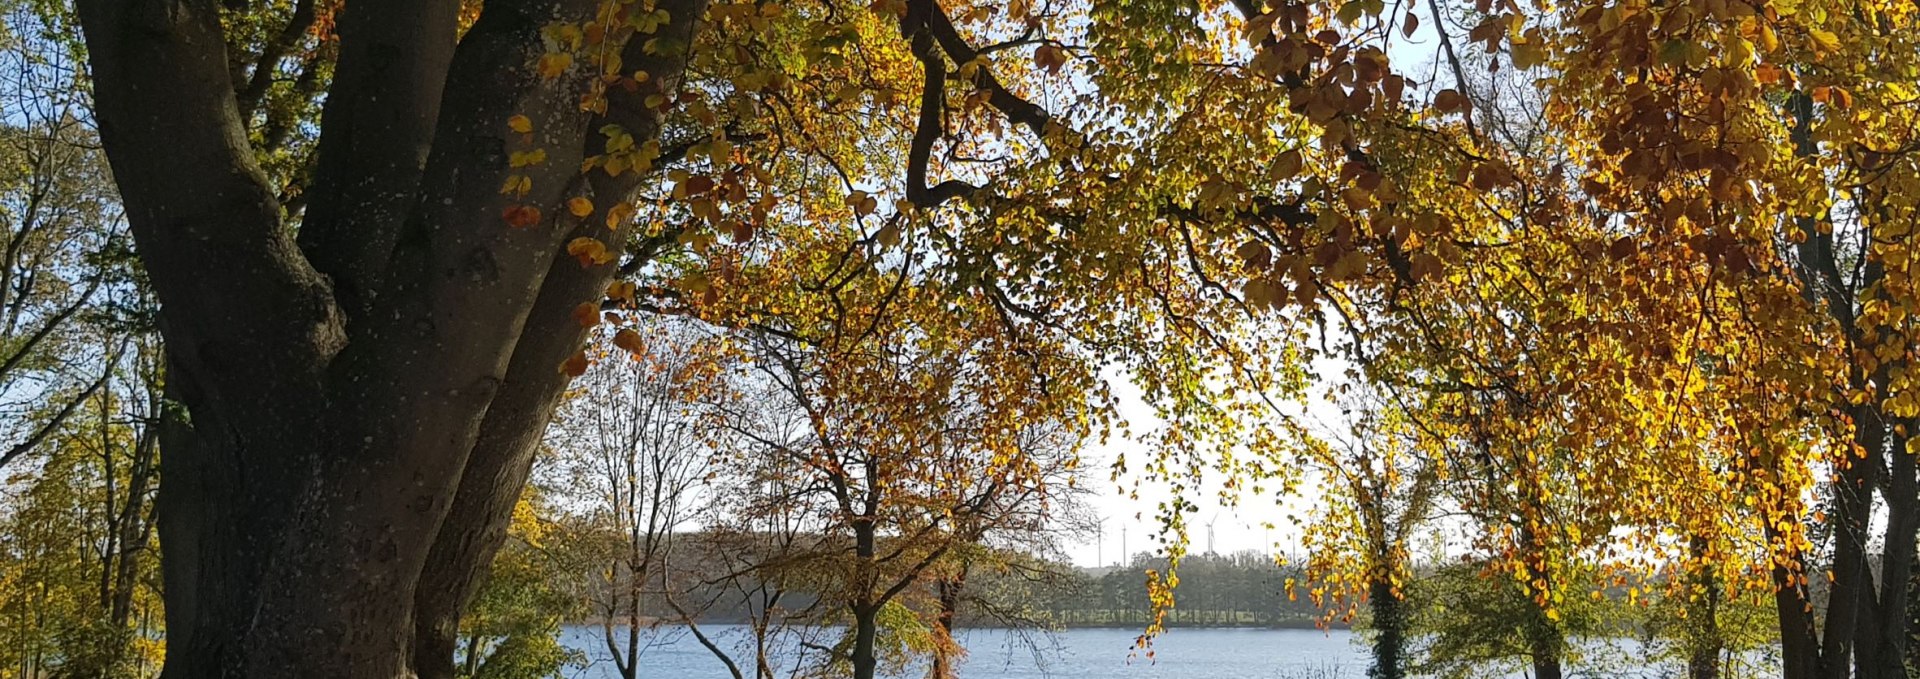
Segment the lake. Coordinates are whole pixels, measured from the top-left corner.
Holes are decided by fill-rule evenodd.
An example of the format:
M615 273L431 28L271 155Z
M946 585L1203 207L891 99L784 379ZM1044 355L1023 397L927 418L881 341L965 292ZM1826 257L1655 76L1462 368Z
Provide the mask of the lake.
M1364 677L1367 658L1348 631L1178 628L1170 631L1154 643L1155 658L1129 655L1137 630L1081 628L1041 636L1039 653L1004 630L963 630L961 641L970 651L959 667L959 679L1020 679L1102 677L1150 677L1166 679L1320 679ZM725 667L684 630L669 628L652 635L642 658L643 676L683 679L730 679ZM587 652L589 658L604 659L607 655L594 627L570 627L562 633L565 644ZM574 675L582 679L607 679L619 676L610 660L603 660ZM702 628L724 645L744 639L742 627L717 625ZM742 653L738 658L750 663L751 653Z
M1039 636L1039 652L1004 630L963 630L961 641L970 652L959 664L959 679L1123 678L1156 679L1363 679L1369 659L1350 631L1175 628L1154 642L1155 658L1131 655L1131 647L1138 630L1078 628ZM641 662L641 676L669 679L731 679L722 664L683 629L670 627L647 633ZM1635 643L1624 641L1603 654L1613 659L1608 668L1569 668L1569 677L1654 678L1683 676L1680 667L1642 664L1646 658ZM619 679L595 627L566 627L563 642L598 662L568 674L569 679ZM1728 677L1765 677L1774 674L1775 661L1767 654L1750 654L1727 665ZM743 627L712 624L703 628L725 648L745 641ZM751 652L736 654L750 672ZM1488 671L1485 679L1501 679L1500 671ZM924 668L907 675L913 679L924 677ZM1527 674L1516 671L1506 677L1522 679Z

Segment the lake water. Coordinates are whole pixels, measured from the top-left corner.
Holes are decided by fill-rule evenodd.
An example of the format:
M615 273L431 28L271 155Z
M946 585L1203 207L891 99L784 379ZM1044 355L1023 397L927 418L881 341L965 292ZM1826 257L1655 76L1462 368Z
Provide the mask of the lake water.
M1038 649L1003 630L963 630L960 640L969 651L958 667L959 679L1015 679L1127 677L1173 679L1357 679L1364 676L1368 658L1347 631L1179 628L1170 631L1153 643L1154 657L1131 653L1137 629L1073 629L1036 637ZM670 628L651 635L641 659L642 676L682 679L730 679L723 665L688 633ZM594 659L607 658L596 628L576 627L564 630L563 641ZM744 640L743 629L729 626L702 627L725 648ZM575 675L580 679L618 678L610 660L602 660ZM750 651L736 656L750 668Z
M1034 636L1032 645L1003 630L963 630L960 641L969 651L958 667L959 679L1085 679L1113 677L1131 679L1364 679L1369 657L1350 631L1175 628L1154 642L1154 658L1131 652L1137 630L1081 628ZM640 676L667 679L731 679L723 665L683 629L670 627L646 633ZM1655 679L1683 676L1679 666L1649 665L1636 643L1625 641L1602 654L1612 659L1605 666L1569 667L1570 678ZM563 643L585 652L594 664L568 673L569 679L619 679L595 627L569 627L563 631ZM702 628L724 648L741 647L734 654L751 676L751 652L746 647L743 627L712 624ZM1728 677L1771 677L1777 664L1768 654L1750 654L1726 667ZM1503 679L1502 671L1487 671L1484 679ZM914 679L926 676L923 667L905 675ZM1526 673L1514 670L1507 678L1524 679Z

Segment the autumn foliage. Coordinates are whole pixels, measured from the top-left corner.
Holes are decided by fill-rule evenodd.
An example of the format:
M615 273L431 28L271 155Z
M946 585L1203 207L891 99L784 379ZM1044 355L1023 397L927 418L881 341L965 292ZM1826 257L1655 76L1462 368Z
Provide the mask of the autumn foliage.
M1113 479L1156 489L1170 560L1147 583L1158 611L1178 605L1178 563L1202 495L1231 504L1314 497L1306 591L1336 621L1361 611L1395 621L1413 569L1410 526L1451 515L1481 576L1518 586L1537 676L1558 676L1569 608L1604 587L1660 594L1711 620L1722 600L1769 601L1777 614L1783 677L1904 677L1912 661L1909 583L1920 525L1920 383L1913 366L1920 164L1920 6L1877 0L1392 1L1378 0L510 0L340 1L82 0L32 5L36 22L84 29L85 44L45 43L89 64L57 126L104 148L117 196L86 190L46 204L123 205L140 273L97 262L16 266L60 285L18 299L85 301L148 291L158 300L167 399L183 417L155 439L168 466L154 501L164 571L169 676L450 677L460 620L506 535L544 431L572 381L609 362L693 356L699 401L736 427L761 415L728 380L756 374L808 434L759 446L827 489L820 506L858 547L838 582L870 648L849 653L856 674L872 674L874 621L909 586L958 573L950 559L991 530L1034 530L1084 443L1114 446ZM65 246L37 241L57 220L19 228L5 255L122 250L117 229ZM52 411L0 464L62 437L66 412ZM1127 423L1113 388L1124 381L1155 417ZM1706 627L1689 671L1712 677L1716 632ZM924 537L885 560L879 542ZM22 326L61 328L70 310Z

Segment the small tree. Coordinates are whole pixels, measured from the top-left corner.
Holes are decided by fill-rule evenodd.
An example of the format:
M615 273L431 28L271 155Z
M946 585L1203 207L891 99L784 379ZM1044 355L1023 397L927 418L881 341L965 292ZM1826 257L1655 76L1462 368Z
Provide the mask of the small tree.
M1319 439L1305 441L1316 471L1327 478L1325 497L1311 519L1303 540L1309 552L1307 570L1316 604L1325 609L1328 621L1339 616L1349 620L1362 602L1368 607L1367 625L1373 637L1373 655L1368 677L1375 679L1403 679L1410 616L1403 599L1413 576L1409 546L1411 533L1429 519L1438 498L1439 469L1423 449L1414 424L1400 406L1379 395L1361 394L1340 405L1347 419L1344 428L1329 428Z
M457 656L457 676L463 679L544 679L558 675L563 669L585 665L584 653L565 646L560 638L562 624L582 609L564 586L569 575L562 570L565 564L548 552L548 540L567 538L554 535L545 515L553 510L537 491L530 491L516 505L509 528L508 540L495 558L486 579L463 617Z
M774 455L800 479L776 487L782 495L764 498L761 512L785 503L800 507L820 535L818 556L801 559L834 580L822 594L848 618L850 639L830 652L858 679L870 679L878 669L883 617L957 551L999 530L1029 532L1063 489L1061 472L1071 470L1089 406L1090 383L1061 348L1020 338L986 305L917 280L918 271L894 269L876 258L855 262L847 280L832 288L796 285L818 298L795 307L822 312L778 318L779 332L748 328L738 335L745 360L737 378L757 385L749 402L721 405L721 419L754 455ZM757 410L782 413L771 420Z
M1558 606L1553 620L1543 616L1532 589L1487 562L1463 560L1442 564L1415 582L1410 591L1410 637L1413 641L1408 668L1413 675L1461 679L1486 676L1490 672L1511 672L1544 666L1560 667L1570 650L1565 640L1596 637L1616 631L1605 628L1605 602L1587 597L1569 597ZM1596 585L1587 569L1588 578L1563 584L1570 588ZM1560 640L1558 645L1542 645L1539 640L1545 636Z
M620 676L631 679L639 675L643 631L659 615L665 560L674 543L674 533L689 517L688 504L710 458L699 405L715 386L715 356L682 320L656 319L645 331L623 330L617 342L628 351L598 362L577 381L549 436L553 467L545 484L576 519L567 523L584 549L597 552L587 557L593 580L585 590L593 616L600 621L602 641Z

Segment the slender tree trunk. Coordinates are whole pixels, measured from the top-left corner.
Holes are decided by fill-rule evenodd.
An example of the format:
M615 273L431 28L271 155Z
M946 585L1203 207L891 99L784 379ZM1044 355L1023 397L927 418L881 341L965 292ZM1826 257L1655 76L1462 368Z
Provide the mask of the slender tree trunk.
M1403 601L1396 595L1392 583L1384 577L1374 577L1369 584L1369 605L1371 609L1375 634L1372 664L1368 672L1369 679L1402 679L1405 675L1403 666L1407 621Z
M1559 644L1542 641L1537 639L1532 646L1531 657L1533 672L1533 679L1563 679L1564 674L1562 664L1562 658Z
M127 629L131 618L133 594L137 584L136 579L141 556L148 545L153 518L148 504L156 463L158 443L155 433L149 430L144 432L137 438L132 452L135 458L130 471L120 528L119 545L109 619L116 629Z
M1708 543L1707 538L1696 536L1690 540L1690 551L1696 560L1688 604L1689 612L1687 617L1690 624L1688 631L1688 679L1720 679L1720 657L1725 644L1718 625L1718 617L1721 589L1717 574L1699 560L1706 558Z
M874 522L869 516L853 520L855 539L855 554L858 564L857 600L849 607L854 619L854 641L850 655L853 671L853 679L874 679L877 668L877 658L875 648L877 641L877 617L881 605L872 601L874 584L873 561L877 552Z
M963 565L961 570L938 581L939 609L935 619L936 644L929 679L954 679L954 659L960 646L954 640L955 619L962 594L966 585L967 571Z
M756 666L756 679L773 679L774 675L771 663L768 645L768 626L772 613L768 611L763 613L764 617L754 622L754 635Z
M1920 638L1920 558L1914 564L1910 564L1906 582L1907 594L1907 610L1903 628L1907 644L1906 661L1909 666L1920 668L1920 644L1913 643Z
M1813 679L1818 676L1820 649L1814 626L1813 610L1807 589L1800 581L1800 574L1805 573L1803 561L1798 561L1797 555L1792 567L1780 560L1788 557L1777 553L1774 557L1776 561L1771 570L1774 587L1774 597L1781 643L1782 679ZM1765 521L1770 542L1777 544L1778 538L1771 521Z
M855 636L854 647L850 656L854 679L874 679L877 671L877 660L875 649L877 638L877 607L871 608L862 607L854 610L855 624Z
M1872 613L1875 601L1867 548L1874 484L1874 468L1884 450L1883 438L1885 434L1876 410L1869 405L1851 408L1855 429L1855 443L1866 450L1866 458L1857 459L1840 471L1838 482L1834 486L1833 518L1835 531L1833 573L1821 645L1821 676L1827 679L1849 679L1857 663L1863 677L1871 677L1877 666L1874 658L1879 647L1876 634L1871 633ZM1876 643L1857 643L1863 636Z
M1905 575L1913 571L1915 560L1915 537L1920 528L1920 483L1915 457L1906 450L1908 435L1895 433L1888 450L1890 477L1886 484L1885 498L1888 514L1880 573L1880 596L1875 612L1875 622L1868 631L1877 647L1877 673L1888 679L1906 679L1911 640L1906 621L1910 600ZM1910 432L1913 425L1909 423L1906 431Z

